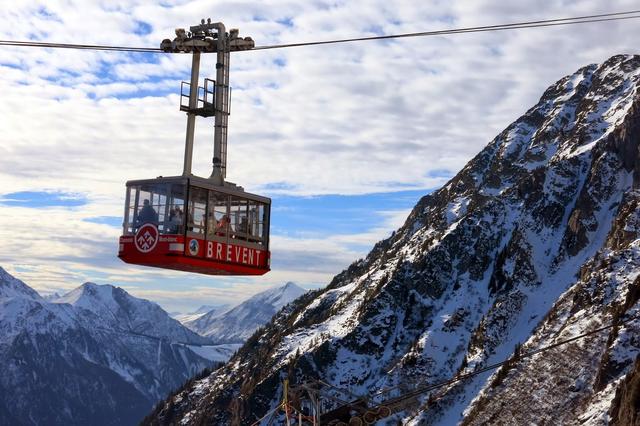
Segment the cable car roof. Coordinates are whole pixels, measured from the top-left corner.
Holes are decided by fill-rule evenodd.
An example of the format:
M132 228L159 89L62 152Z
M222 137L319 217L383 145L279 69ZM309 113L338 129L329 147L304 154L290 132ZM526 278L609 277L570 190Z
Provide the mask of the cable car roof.
M227 181L224 182L224 186L220 186L215 184L209 179L193 175L187 178L180 176L172 176L166 177L160 176L153 179L148 179L130 180L125 183L127 187L135 185L147 185L166 183L177 183L186 184L188 180L190 186L195 186L245 198L264 203L271 204L271 198L247 192L242 187Z

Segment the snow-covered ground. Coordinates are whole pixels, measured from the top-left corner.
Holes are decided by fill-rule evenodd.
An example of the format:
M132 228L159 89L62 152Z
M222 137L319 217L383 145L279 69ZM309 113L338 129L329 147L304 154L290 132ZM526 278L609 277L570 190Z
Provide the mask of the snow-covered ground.
M241 344L221 344L219 345L201 346L191 345L187 345L191 350L202 357L207 359L211 361L222 362L228 361L231 356L243 345Z

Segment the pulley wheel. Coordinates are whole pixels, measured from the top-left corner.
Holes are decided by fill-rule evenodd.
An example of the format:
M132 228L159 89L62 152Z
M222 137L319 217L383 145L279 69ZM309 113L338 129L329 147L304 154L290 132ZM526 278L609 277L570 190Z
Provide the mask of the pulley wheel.
M382 406L380 407L379 407L377 412L378 416L378 418L382 418L389 417L391 414L392 413L390 408L386 406Z
M376 421L377 417L377 413L372 411L368 411L363 415L363 419L364 421L367 425L372 424Z

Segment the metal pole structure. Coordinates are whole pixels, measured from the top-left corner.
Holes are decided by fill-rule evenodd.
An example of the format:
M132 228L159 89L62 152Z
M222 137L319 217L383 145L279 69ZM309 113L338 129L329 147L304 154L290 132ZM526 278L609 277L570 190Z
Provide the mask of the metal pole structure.
M190 33L181 28L176 29L176 38L172 40L164 39L161 44L161 50L168 53L193 52L191 82L188 108L181 104L180 109L188 113L183 174L186 178L192 175L192 163L195 123L196 116L211 117L209 106L206 102L207 93L205 93L205 105L198 111L198 82L201 53L216 52L217 56L213 112L215 119L214 140L213 170L210 178L213 184L223 186L226 177L227 147L227 135L230 91L229 84L229 64L231 51L249 50L255 47L254 41L249 37L240 38L238 29L231 29L228 35L223 22L211 23L211 19L202 19L200 25L190 26Z
M215 185L223 185L226 173L226 156L226 144L228 113L227 109L229 92L229 48L228 37L224 24L219 22L212 25L217 29L217 48L215 97L214 151L213 156L213 169L210 178Z
M183 177L189 177L192 173L192 162L194 138L195 124L196 117L195 110L197 108L198 96L198 85L200 61L200 53L198 50L194 50L192 56L192 62L191 77L189 101L189 111L187 114L187 127L185 145L185 150L183 172Z
M289 389L289 383L288 379L285 379L283 385L283 403L282 403L285 413L286 424L287 426L291 426L290 422L289 409L288 395Z
M315 393L314 392L313 399L315 409L314 418L314 426L320 426L320 412L321 412L319 399L319 395Z

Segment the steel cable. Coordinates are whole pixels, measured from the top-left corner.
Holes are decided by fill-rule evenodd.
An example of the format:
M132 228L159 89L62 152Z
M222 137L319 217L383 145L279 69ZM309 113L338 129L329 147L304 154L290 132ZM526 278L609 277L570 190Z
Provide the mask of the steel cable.
M242 51L250 51L333 44L353 42L419 37L498 31L533 28L559 26L602 22L635 19L640 18L640 9L630 11L588 15L573 17L531 21L525 21L512 23L482 26L467 27L454 29L418 32L398 34L328 40L260 46ZM137 53L164 53L160 48L104 45L80 44L28 41L0 40L0 46L54 48L105 51L117 51Z

